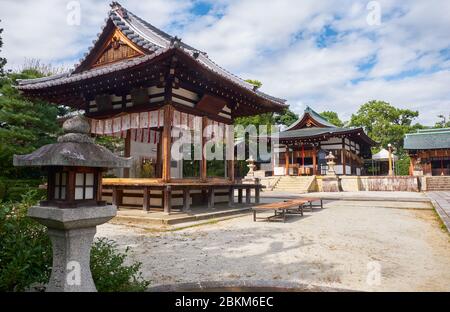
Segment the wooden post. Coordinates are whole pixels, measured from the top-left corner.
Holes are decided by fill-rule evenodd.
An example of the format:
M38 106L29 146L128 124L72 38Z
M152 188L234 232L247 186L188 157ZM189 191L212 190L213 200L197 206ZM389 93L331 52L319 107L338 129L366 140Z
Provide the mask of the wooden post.
M346 154L345 145L345 139L343 139L341 154L341 162L343 169L343 175L346 175L346 159L345 152Z
M414 168L413 159L414 158L410 156L410 160L409 173L410 176L413 176Z
M250 188L246 188L246 204L251 204L251 190Z
M238 190L238 203L241 204L242 204L243 200L243 190L244 189L240 188Z
M257 185L255 189L255 203L258 204L260 203L260 185Z
M209 188L208 189L208 208L215 209L214 207L215 203L215 196L214 189L215 188L211 187Z
M162 172L162 178L163 182L169 182L171 174L170 175L171 153L171 137L172 115L172 108L169 104L164 107L164 126L162 138L162 159L163 163Z
M159 130L158 134L159 138L159 142L157 145L157 149L156 170L155 174L156 178L162 178L162 165L163 167L162 160L162 140L163 142L162 136L163 132Z
M168 185L164 187L163 192L163 197L164 213L169 214L171 213L171 187L172 186Z
M317 151L315 147L314 146L312 152L313 168L313 175L317 175Z
M202 127L201 140L202 152L201 167L201 178L202 182L206 182L207 180L207 163L206 156L204 152L204 148L206 143L206 139L204 136L204 131L207 126L207 117L203 117L202 120Z
M285 158L285 175L288 176L289 174L289 149L286 145Z
M149 187L145 186L143 192L143 210L147 212L150 211L150 191Z
M227 152L226 150L227 168L227 172L228 178L233 184L235 180L234 163L234 137L233 128L229 126L227 126L226 140L226 144Z
M131 131L130 129L126 131L126 135L124 147L124 156L126 157L130 157L131 155ZM130 178L130 169L128 168L124 168L123 170L123 174L124 178Z
M183 211L186 212L190 211L190 192L189 188L184 188L183 191Z
M234 187L230 187L229 190L228 205L229 207L233 207L234 205Z

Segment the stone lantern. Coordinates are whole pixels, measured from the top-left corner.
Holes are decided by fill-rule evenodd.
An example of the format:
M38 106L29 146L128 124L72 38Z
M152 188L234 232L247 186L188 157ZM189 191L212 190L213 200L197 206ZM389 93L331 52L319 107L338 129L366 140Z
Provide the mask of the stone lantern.
M245 161L249 164L246 166L250 169L249 170L245 178L254 178L255 174L254 169L256 166L254 163L255 161L252 156L251 154L249 158Z
M335 160L336 157L334 156L332 152L329 152L329 156L328 154L325 158L327 161L327 175L330 176L336 176L335 167L336 164L334 160Z
M117 207L102 201L102 172L108 168L131 168L132 159L119 157L103 147L95 144L90 136L90 125L83 116L76 116L64 122L63 127L65 134L58 138L58 143L46 145L27 155L14 155L14 166L38 166L46 169L48 177L47 199L41 202L39 206L30 207L27 215L47 227L53 248L53 263L51 276L46 291L63 291L67 292L82 291L96 291L90 269L90 251L97 225L105 223L116 215Z
M339 178L336 174L335 167L336 163L335 162L335 157L331 151L325 158L327 161L327 174L322 179L322 191L325 192L337 192L341 191L342 187L341 186L341 182Z

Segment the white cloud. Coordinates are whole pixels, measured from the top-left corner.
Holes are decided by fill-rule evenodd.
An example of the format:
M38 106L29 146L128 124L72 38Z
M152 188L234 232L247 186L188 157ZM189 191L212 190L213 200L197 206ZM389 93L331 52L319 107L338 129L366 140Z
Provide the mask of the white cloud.
M419 1L394 1L380 0L382 17L380 26L368 26L366 19L368 12L366 6L369 1L346 0L342 1L254 0L208 0L213 7L207 15L197 17L191 10L197 0L174 0L128 1L122 0L122 4L141 17L175 35L182 36L184 41L208 53L213 60L244 78L260 79L264 84L263 90L277 96L287 98L292 108L298 112L307 104L318 110L335 110L347 118L363 103L374 98L389 101L396 106L421 110L421 122L433 124L437 114L449 114L450 92L448 86L450 82L450 39L448 32L450 25L446 12L450 11L450 2L445 0ZM1 26L5 28L3 51L12 67L22 63L25 57L41 59L45 62L62 63L75 63L96 36L109 9L108 1L81 1L82 13L82 24L78 27L71 27L66 24L66 1L24 1L4 0L0 2ZM331 32L324 37L324 26Z

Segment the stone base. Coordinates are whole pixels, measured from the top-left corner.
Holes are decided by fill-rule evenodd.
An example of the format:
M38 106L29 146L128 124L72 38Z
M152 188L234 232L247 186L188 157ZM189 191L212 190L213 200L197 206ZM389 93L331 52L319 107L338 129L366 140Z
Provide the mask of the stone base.
M322 178L322 191L325 192L340 192L341 190L340 181L339 177L328 177L326 176Z
M49 207L33 206L28 211L28 216L36 220L40 223L48 227L48 233L51 239L53 248L53 262L52 271L47 288L48 292L96 292L90 269L90 252L97 225L102 224L108 221L116 215L117 211L115 206L110 205L98 207L84 207L65 209L54 207Z

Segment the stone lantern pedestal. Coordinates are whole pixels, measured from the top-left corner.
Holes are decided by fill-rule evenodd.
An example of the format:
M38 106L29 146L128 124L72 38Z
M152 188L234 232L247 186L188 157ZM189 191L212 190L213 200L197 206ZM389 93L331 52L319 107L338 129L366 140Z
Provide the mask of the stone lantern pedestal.
M52 271L46 291L51 292L95 292L96 288L93 281L90 269L90 253L91 247L96 231L96 226L105 223L115 216L117 211L116 207L112 205L106 205L102 207L82 207L61 209L57 207L50 207L34 206L28 209L28 216L33 219L44 225L48 228L48 234L51 240L53 249L53 260Z

